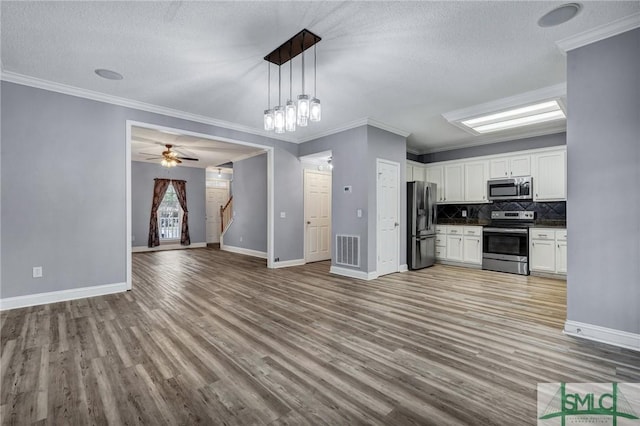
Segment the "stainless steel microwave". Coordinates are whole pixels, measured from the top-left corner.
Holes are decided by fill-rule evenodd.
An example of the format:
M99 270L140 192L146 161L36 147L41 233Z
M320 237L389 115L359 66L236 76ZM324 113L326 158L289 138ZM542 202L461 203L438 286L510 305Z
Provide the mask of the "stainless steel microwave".
M528 176L529 177L522 177L503 179L495 179L487 181L487 192L488 200L530 200L533 198L532 177Z

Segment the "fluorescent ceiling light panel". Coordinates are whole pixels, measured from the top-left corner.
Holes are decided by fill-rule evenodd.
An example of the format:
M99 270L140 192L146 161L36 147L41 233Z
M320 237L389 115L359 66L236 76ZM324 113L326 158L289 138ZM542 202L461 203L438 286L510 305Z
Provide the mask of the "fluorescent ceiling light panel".
M463 125L472 129L478 133L486 133L504 130L524 126L564 119L567 118L556 100L552 100L517 108L478 117L460 122Z

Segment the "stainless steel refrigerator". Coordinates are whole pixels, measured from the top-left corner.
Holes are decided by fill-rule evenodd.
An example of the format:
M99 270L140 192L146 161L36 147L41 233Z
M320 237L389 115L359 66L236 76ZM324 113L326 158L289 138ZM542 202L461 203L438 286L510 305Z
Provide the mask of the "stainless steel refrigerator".
M419 181L407 182L407 198L408 236L407 240L408 246L407 252L408 266L411 270L419 269L433 265L435 262L435 230L437 211L436 201L437 187L435 183Z

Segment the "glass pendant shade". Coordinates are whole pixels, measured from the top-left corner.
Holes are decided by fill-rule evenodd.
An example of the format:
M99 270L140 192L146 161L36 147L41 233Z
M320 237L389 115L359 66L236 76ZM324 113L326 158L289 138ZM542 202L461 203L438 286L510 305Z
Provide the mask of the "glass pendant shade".
M274 116L274 123L275 133L284 133L285 131L285 112L283 107L279 106L278 105L275 109Z
M297 124L302 127L308 126L309 112L309 99L308 95L302 94L298 96L297 105Z
M293 101L289 100L285 107L285 125L286 131L293 132L296 130L296 126L297 114L296 107Z
M310 120L316 122L321 121L321 105L320 100L315 97L311 99L310 104Z
M269 110L264 110L264 130L266 131L270 131L274 130L274 111L271 109L267 109Z
M162 159L161 164L161 165L165 167L169 167L168 162L167 163L166 159Z

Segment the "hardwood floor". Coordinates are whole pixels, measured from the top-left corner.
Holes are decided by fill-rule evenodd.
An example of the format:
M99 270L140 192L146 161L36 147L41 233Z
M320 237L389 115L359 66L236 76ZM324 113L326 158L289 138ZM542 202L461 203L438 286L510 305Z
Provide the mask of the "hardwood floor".
M536 424L536 386L538 382L640 382L640 353L567 337L561 331L565 317L565 282L438 265L424 270L391 275L368 282L328 275L329 262L275 270L265 270L264 260L208 249L133 254L133 292L2 312L0 413L3 424L75 425L98 424L351 425L355 424L422 425Z

